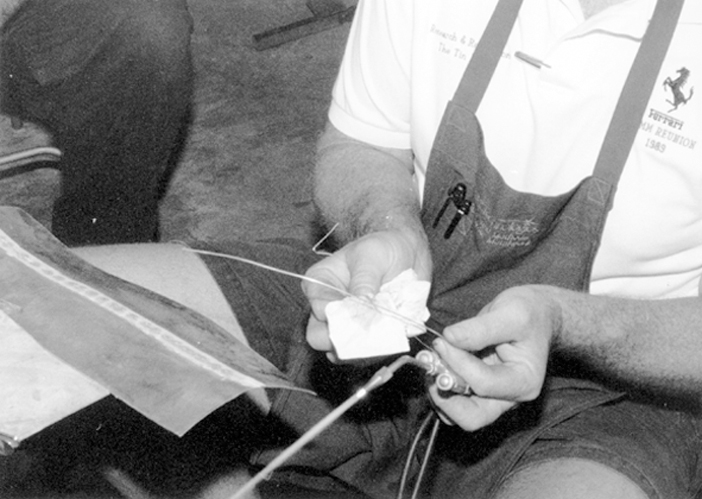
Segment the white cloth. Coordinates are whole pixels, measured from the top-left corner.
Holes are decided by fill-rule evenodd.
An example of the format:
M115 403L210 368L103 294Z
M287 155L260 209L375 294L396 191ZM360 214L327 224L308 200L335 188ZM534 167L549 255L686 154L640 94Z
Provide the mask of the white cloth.
M330 338L339 359L346 360L392 355L409 351L410 347L408 338L424 332L424 323L430 315L426 305L430 289L430 282L419 280L413 269L408 269L383 285L375 296L367 301L358 297L349 297L329 303L325 310L327 316Z
M585 20L578 0L524 0L516 25L478 113L485 136L487 155L513 189L549 195L565 192L590 175L619 94L654 7L656 0L628 0ZM594 263L591 287L593 293L656 298L697 295L702 265L702 97L694 95L674 110L672 89L664 83L667 77L676 80L682 67L689 71L689 79L680 89L687 98L702 79L702 58L697 50L702 44L702 1L688 0L617 191L614 207L608 218L601 246ZM334 93L329 116L333 124L347 135L382 147L411 148L415 155L415 172L420 193L433 140L447 102L451 98L497 1L433 0L360 0ZM514 56L519 51L544 62L540 69Z

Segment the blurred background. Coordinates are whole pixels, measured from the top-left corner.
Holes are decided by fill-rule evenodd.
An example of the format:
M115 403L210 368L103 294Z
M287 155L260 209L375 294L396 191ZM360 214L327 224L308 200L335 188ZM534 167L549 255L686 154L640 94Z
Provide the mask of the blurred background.
M349 26L347 17L355 2L351 0L190 0L190 9L195 21L193 53L197 77L193 122L182 155L161 204L162 240L223 241L230 239L296 238L315 243L310 176L316 138L325 123L331 88L338 68ZM12 457L0 457L0 499L27 497L50 498L129 497L229 497L236 470L236 456L244 456L248 443L227 440L227 431L236 432L257 422L235 419L227 411L212 416L205 427L198 427L180 440L154 425L110 397L27 440ZM52 202L57 193L59 174L49 163L37 168L29 166L11 171L0 169L0 205L20 206L49 229ZM50 143L50 138L30 123L14 130L8 118L0 118L0 148L6 150ZM104 472L114 466L142 488L126 494L117 490ZM276 36L255 36L278 29Z
M352 8L352 0L192 0L188 3L195 22L193 54L197 77L193 121L183 154L162 203L162 239L197 240L305 236L308 229L310 190L308 179L315 140L324 124L332 86L348 31L348 22L335 23L336 16L307 25L303 22L313 19L312 5L333 10ZM58 172L51 167L0 176L0 204L22 207L43 224L49 225L52 202L58 184ZM18 130L11 129L9 118L0 119L0 147L19 147L24 143L33 145L49 139L29 123ZM258 37L274 29L286 33L290 40L276 47L264 48L266 42L284 41L284 36Z

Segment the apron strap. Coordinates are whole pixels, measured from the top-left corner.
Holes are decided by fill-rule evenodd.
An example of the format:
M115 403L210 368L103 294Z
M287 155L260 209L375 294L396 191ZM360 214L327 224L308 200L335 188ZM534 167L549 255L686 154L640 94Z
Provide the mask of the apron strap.
M615 189L628 157L644 113L677 24L684 0L658 0L652 17L624 85L614 112L595 166L593 176L606 182Z
M505 47L523 0L500 0L497 5L477 45L454 96L454 100L473 113L476 113Z
M593 176L616 188L636 135L643 115L677 24L684 0L658 0L652 17L621 93L595 165ZM476 113L498 63L515 22L523 0L500 0L479 42L454 95L454 100L472 113Z

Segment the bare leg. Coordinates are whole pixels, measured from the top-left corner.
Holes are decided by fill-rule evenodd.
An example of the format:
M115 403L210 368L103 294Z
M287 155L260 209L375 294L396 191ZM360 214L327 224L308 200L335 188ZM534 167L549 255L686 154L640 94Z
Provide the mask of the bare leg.
M128 245L96 246L72 249L76 254L91 264L109 273L167 297L200 313L215 322L245 344L249 344L232 310L207 267L197 254L187 250L184 246L173 244L133 244ZM248 393L258 406L267 412L270 404L263 390L256 390Z
M242 330L216 282L205 265L197 254L186 250L183 246L172 244L132 244L128 245L94 246L73 249L74 252L91 264L109 273L172 299L206 316L239 338L243 338Z
M518 473L507 481L498 495L498 499L642 499L649 498L639 486L623 474L602 464L584 459L569 458L550 461L537 464Z

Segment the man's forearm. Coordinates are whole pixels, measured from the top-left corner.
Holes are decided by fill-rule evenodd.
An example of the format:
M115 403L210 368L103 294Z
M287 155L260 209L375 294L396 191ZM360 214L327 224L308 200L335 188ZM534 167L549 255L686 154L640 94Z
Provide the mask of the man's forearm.
M560 328L554 340L554 351L578 358L594 371L607 376L613 376L626 385L649 391L676 396L692 396L699 401L702 397L702 303L699 298L683 298L660 300L643 300L597 296L548 287L539 288L557 309L560 317Z
M419 234L423 232L419 217L419 198L413 178L412 156L410 150L383 149L353 140L336 129L330 124L319 142L317 163L315 171L315 202L328 226L336 226L334 235L340 242L345 243L368 233L380 230L397 229Z

